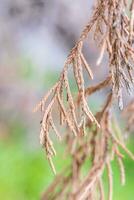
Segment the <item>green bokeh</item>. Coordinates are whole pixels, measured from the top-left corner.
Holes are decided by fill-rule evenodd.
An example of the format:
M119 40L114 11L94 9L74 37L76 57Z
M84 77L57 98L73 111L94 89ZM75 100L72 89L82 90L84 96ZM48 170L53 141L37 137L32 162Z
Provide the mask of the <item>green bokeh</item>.
M25 143L22 138L16 137L16 139L5 142L0 141L0 165L1 163L0 172L0 199L9 200L35 200L39 199L42 192L50 183L53 180L54 176L47 162L42 149L38 148L34 149L30 149L26 148ZM126 185L122 187L120 184L120 178L118 169L115 163L112 164L114 181L114 196L113 200L133 200L134 190L133 191L134 183L134 162L126 156L124 161L125 165L126 173ZM57 148L58 154L54 161L58 172L64 167L68 165L69 161L62 153L63 151L63 146L59 147L57 144ZM107 189L107 178L105 177L106 171L104 176L104 180L106 191ZM87 171L89 163L86 163L84 170ZM129 145L132 150L133 144ZM20 133L22 130L20 128ZM17 129L19 131L18 126Z

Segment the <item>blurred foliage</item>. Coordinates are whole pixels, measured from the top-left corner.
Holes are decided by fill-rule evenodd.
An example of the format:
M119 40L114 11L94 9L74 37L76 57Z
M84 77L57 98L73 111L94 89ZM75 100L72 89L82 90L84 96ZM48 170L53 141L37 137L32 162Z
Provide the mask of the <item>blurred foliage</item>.
M33 65L34 67L34 65L30 59L26 59L26 58L20 63L24 63L21 67L19 71L20 75L20 77L24 79L29 79L27 80L32 79L33 79L33 78L35 75L36 74Z
M48 86L49 87L55 84L57 80L59 77L59 72L58 71L54 71L53 73L53 71L48 69L45 73L44 71L44 75L43 73L42 78L43 82L42 80L43 85L47 87Z
M43 151L39 148L28 149L24 137L24 128L20 125L16 124L16 127L13 126L11 131L13 134L5 141L0 141L0 161L1 165L0 176L0 199L9 200L38 200L43 190L47 187L54 177L46 159ZM125 199L133 200L133 193L134 195L133 186L133 177L134 163L127 156L125 160L126 174L126 184L123 188L120 184L119 172L117 167L115 163L113 163L113 171L115 179L114 180L114 196L113 200L127 200ZM63 150L63 146L56 144L57 148L58 154L54 161L58 172L69 163L69 158L62 154ZM83 171L88 171L89 163L87 163ZM104 174L104 179L105 187L107 190L107 182ZM133 144L130 142L129 146L133 151Z

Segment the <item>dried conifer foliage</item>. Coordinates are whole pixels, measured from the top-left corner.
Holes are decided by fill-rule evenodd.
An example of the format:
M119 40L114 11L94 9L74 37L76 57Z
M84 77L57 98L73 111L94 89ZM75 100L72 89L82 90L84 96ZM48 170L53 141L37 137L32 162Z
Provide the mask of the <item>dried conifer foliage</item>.
M133 99L123 111L123 116L126 120L127 121L126 126L126 133L127 135L125 136L128 136L130 132L131 134L134 133L134 101Z
M67 147L69 155L72 157L72 162L65 170L58 175L50 186L47 191L44 192L42 199L47 200L64 199L77 200L82 199L86 200L89 199L93 200L98 199L104 200L105 198L102 176L105 168L107 169L109 187L109 191L107 199L112 200L112 189L113 187L111 161L115 159L117 162L119 167L121 179L121 183L125 184L125 172L123 162L123 154L119 151L122 149L134 160L134 156L126 147L120 134L118 134L119 130L118 123L113 114L112 107L117 97L118 99L120 109L123 109L122 92L125 87L129 93L134 82L133 75L133 69L134 55L133 42L134 34L133 30L134 22L134 1L131 2L130 9L130 16L127 15L128 3L126 0L97 0L92 17L84 29L78 41L66 59L63 70L58 81L48 92L35 108L35 111L41 109L43 116L41 125L40 140L41 143L46 152L47 157L54 173L56 173L52 158L56 153L50 135L50 131L52 128L57 137L61 140L61 136L53 119L53 111L56 104L59 113L61 125L66 125L67 131L64 137ZM109 75L105 80L94 86L85 87L84 70L89 74L89 79L93 79L93 75L90 66L87 62L83 52L83 45L91 30L94 34L94 39L100 42L101 49L97 64L100 65L105 51L108 55L109 59ZM87 98L97 91L105 89L107 86L110 90L103 107L94 115L91 111L87 101ZM71 90L68 76L70 68L73 70L74 79L77 85L77 94L75 98ZM85 177L82 176L82 167L88 159L91 164L89 167L89 171Z

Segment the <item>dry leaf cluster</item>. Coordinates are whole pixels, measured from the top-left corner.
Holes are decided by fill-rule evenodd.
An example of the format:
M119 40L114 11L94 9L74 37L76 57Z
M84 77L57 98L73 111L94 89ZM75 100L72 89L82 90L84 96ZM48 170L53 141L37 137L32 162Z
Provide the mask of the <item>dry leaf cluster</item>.
M123 117L125 118L126 122L126 135L127 133L126 137L127 136L132 133L134 132L134 101L133 99L123 111Z
M107 169L109 188L108 198L106 199L112 200L113 178L111 165L111 161L115 159L118 164L121 176L121 183L125 184L125 172L123 162L123 155L120 151L122 148L133 160L134 158L131 152L127 149L121 136L119 133L120 129L112 111L112 105L118 97L118 100L120 109L123 108L122 94L124 85L129 93L134 82L133 75L134 52L133 45L134 34L133 30L134 22L134 1L131 2L130 9L130 16L127 15L128 3L126 0L98 0L94 9L92 18L84 29L78 41L66 59L63 70L58 81L48 92L35 108L35 111L41 109L43 116L41 124L40 141L46 152L47 157L54 173L57 173L51 158L56 155L53 143L49 134L52 128L59 140L61 140L61 135L54 121L53 110L57 105L60 118L60 124L67 126L67 132L65 136L65 141L68 148L68 153L71 155L72 159L70 166L58 175L45 193L43 194L42 199L46 200L65 199L76 200L89 199L93 200L98 199L104 200L105 198L102 176L105 168ZM109 75L105 80L94 86L85 87L84 70L89 75L89 79L93 79L93 74L91 68L86 59L83 52L83 45L91 30L93 31L95 40L99 41L99 45L101 48L100 55L97 62L97 65L101 64L105 51L108 55L109 59ZM97 91L105 89L107 86L109 89L109 93L103 106L96 114L93 114L88 104L87 98ZM77 86L77 95L74 97L70 87L69 78L68 74L70 69L73 69L74 79ZM89 167L89 171L85 177L82 176L82 167L88 159L91 164ZM132 123L133 117L132 119L128 119L128 124ZM133 110L133 104L127 109Z

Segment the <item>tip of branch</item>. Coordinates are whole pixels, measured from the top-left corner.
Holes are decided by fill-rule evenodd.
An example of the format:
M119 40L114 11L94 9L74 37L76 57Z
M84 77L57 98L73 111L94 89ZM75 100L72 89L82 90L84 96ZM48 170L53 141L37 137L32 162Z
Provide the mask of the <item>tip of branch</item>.
M99 58L96 63L97 67L98 66L101 64L101 60Z

